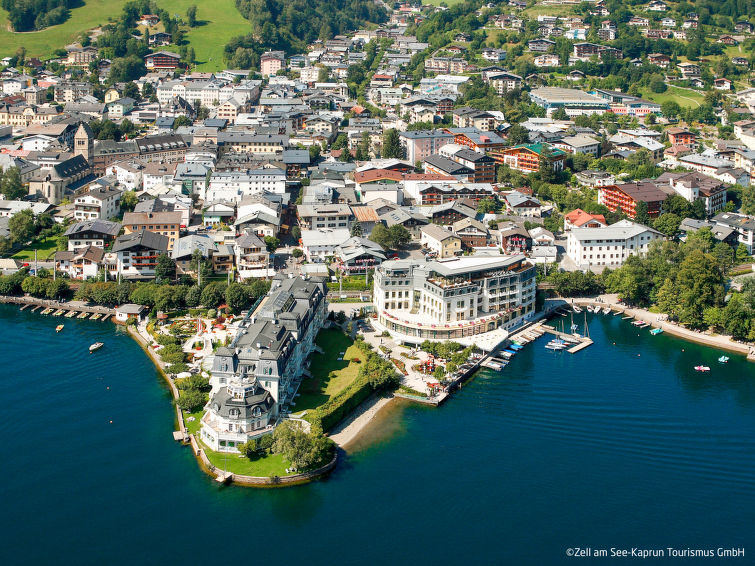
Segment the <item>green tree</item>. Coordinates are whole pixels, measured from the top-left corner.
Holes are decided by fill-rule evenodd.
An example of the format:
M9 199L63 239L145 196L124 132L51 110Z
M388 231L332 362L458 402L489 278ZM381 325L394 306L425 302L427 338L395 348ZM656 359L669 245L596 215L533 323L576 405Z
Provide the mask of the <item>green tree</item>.
M224 286L217 282L213 282L205 286L201 295L201 304L208 308L215 308L223 302L224 298Z
M390 249L392 242L391 235L388 229L381 223L376 224L371 233L369 239L379 245L385 249Z
M161 253L157 259L157 264L155 268L155 273L156 281L168 281L175 278L176 270L176 265L172 258L166 253Z
M567 120L569 119L568 115L563 107L559 107L552 115L553 120Z
M197 23L196 17L197 9L197 5L192 5L187 8L186 14L187 16L187 23L189 27L195 27Z
M404 155L400 144L399 133L394 127L386 131L384 135L382 154L384 158L400 158Z
M2 174L2 181L0 181L0 192L4 195L7 200L18 200L24 197L27 193L21 180L20 170L16 167L11 167Z
M640 224L649 225L650 219L648 212L648 207L647 202L641 201L637 203L635 211L635 221Z
M299 248L294 248L291 253L292 257L293 257L296 259L297 259L303 256L303 251Z
M179 397L176 402L179 407L185 411L190 412L195 412L202 408L206 403L208 399L208 395L207 394L197 390L190 389L190 390L179 391Z
M273 443L272 448L273 452L282 454L294 467L301 471L323 462L333 451L333 442L318 433L306 434L298 424L287 419L277 426L273 434Z
M388 229L391 244L391 248L396 249L406 246L411 240L411 234L402 224L395 224Z
M363 231L361 223L359 221L355 221L352 225L350 231L350 235L353 237L360 237L363 235Z
M268 252L273 253L280 245L280 241L278 238L271 236L266 236L264 239Z
M34 235L34 229L35 225L34 220L34 216L31 209L25 209L14 214L10 219L8 225L11 240L16 243L24 243L31 239Z
M653 227L657 230L670 237L675 236L678 231L682 219L677 215L673 213L663 213L653 223Z
M246 287L238 283L232 283L226 287L225 294L225 300L230 310L234 313L240 313L245 308L249 306L249 296Z
M491 197L479 200L477 211L479 213L484 214L496 211L497 205L495 198Z
M120 201L120 206L123 211L133 211L138 201L135 191L127 190L122 193Z

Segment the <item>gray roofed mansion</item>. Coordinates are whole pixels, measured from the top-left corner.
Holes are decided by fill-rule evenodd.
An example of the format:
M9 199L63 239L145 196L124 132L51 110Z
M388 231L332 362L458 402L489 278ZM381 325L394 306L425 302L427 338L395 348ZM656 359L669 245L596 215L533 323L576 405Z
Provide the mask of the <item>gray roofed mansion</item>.
M201 440L214 450L224 452L238 452L237 445L271 432L297 391L317 334L322 327L327 316L326 288L322 279L306 279L298 277L290 279L275 278L269 293L262 301L256 311L247 315L230 347L218 349L214 358L211 381L212 391L206 412L202 419Z

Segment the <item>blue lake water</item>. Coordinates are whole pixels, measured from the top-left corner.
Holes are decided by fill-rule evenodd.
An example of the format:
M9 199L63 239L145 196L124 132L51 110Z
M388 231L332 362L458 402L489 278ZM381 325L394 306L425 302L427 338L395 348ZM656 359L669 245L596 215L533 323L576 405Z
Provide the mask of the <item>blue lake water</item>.
M108 323L60 320L0 305L0 342L4 353L0 375L0 402L3 409L0 564L211 564L282 561L288 564L569 564L566 548L696 548L745 547L749 554L738 563L755 563L755 366L734 355L728 365L717 364L718 352L664 335L653 337L612 316L589 318L594 345L575 355L545 350L545 338L527 346L502 373L481 372L440 409L398 403L373 425L364 441L328 479L297 488L264 490L218 486L199 470L189 450L172 441L174 418L169 393L138 344ZM697 374L692 368L701 362L712 367L710 374ZM88 346L99 339L107 344L90 356ZM53 327L63 321L66 329L57 335Z

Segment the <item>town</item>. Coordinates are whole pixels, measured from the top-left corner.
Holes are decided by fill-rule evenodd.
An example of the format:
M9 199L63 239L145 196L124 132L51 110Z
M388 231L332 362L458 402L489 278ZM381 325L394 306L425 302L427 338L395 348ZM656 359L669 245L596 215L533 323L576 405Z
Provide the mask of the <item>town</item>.
M344 432L358 407L387 392L437 404L490 353L509 343L512 334L542 318L545 299L613 295L623 305L652 310L691 332L724 335L741 344L755 342L755 287L751 276L755 246L755 95L752 78L755 31L748 12L723 15L711 1L694 13L691 3L655 1L628 6L615 0L468 2L375 4L303 34L266 29L263 16L237 2L254 33L228 40L221 60L210 61L192 40L197 18L211 18L206 3L173 15L149 1L127 2L118 17L47 54L22 46L2 59L0 113L0 295L112 308L115 319L129 323L175 386L181 430L176 438L191 443L223 482L232 474L281 477L331 466L334 452L323 432L343 445L352 438ZM14 28L54 25L60 16L51 12L47 20L10 12ZM307 454L294 454L295 435L307 433ZM227 453L249 455L248 461L228 467ZM286 453L288 464L268 469L275 453Z

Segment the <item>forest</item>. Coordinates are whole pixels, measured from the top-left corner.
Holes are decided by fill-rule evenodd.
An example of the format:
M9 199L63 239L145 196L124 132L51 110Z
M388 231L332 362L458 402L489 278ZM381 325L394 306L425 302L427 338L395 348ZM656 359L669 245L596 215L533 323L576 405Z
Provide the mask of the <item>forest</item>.
M69 9L82 4L77 0L2 0L1 7L7 11L10 24L14 31L21 32L38 30L64 22L69 17Z

